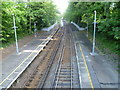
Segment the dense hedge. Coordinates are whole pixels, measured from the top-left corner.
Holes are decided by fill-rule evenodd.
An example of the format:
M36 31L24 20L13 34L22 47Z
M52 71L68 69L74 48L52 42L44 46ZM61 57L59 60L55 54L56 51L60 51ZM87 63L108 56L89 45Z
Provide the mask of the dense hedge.
M17 31L18 36L22 35L26 35L33 32L34 28L34 23L36 20L37 29L39 30L43 27L49 26L54 23L55 23L56 19L57 9L56 11L56 6L51 2L24 2L21 1L17 2L2 2L1 5L2 8L1 9L2 13L1 11L2 20L0 24L1 29L0 33L1 39L0 37L0 42L4 43L2 44L10 42L11 39L14 38L14 29L12 28L13 26L13 18L12 14L14 13L16 21ZM30 24L31 21L31 26Z
M94 10L98 11L97 12L97 20L98 26L97 24L98 31L102 33L107 33L105 34L109 37L111 37L116 40L120 40L120 26L119 28L120 24L120 2L100 2L102 3L98 2L71 2L68 7L67 12L65 14L65 18L70 21L73 21L79 24L82 22L83 23L89 23L90 26L93 22L94 14Z
M120 51L120 2L70 2L70 3L66 12L64 16L64 18L68 20L69 21L73 21L80 25L80 26L85 27L86 27L88 22L89 26L89 30L92 31L93 31L94 12L95 9L97 13L97 37L102 36L104 36L100 38L104 38L103 37L107 40L106 41L108 40L109 41L107 42L112 41L114 44L113 48L118 52Z

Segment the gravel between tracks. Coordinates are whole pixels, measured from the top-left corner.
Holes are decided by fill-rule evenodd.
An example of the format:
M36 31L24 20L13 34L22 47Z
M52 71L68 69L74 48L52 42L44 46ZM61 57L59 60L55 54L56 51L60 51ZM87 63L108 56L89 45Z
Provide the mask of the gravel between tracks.
M36 87L40 80L43 75L43 74L47 67L50 60L50 57L54 47L55 47L55 42L60 38L55 35L53 38L42 51L36 58L33 62L19 78L12 86L12 88L36 88Z

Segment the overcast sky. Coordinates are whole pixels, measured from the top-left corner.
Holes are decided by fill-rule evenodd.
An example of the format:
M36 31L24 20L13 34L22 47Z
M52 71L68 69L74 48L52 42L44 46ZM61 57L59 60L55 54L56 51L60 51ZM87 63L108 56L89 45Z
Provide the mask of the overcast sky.
M68 6L68 0L53 0L57 6L61 14L63 14L67 8Z

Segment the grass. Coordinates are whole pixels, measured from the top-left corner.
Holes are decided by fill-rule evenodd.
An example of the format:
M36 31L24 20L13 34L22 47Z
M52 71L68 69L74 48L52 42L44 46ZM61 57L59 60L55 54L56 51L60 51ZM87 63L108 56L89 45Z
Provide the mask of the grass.
M118 49L119 47L118 46L118 42L112 39L108 39L106 36L106 35L98 33L96 33L96 39L97 47L105 54L106 53L105 49L107 49L107 50L111 52L109 53L112 53L120 55L120 53ZM89 32L89 39L92 39L92 32Z
M99 34L98 33L97 40L98 41L103 45L101 45L103 49L106 48L104 49L109 49L112 53L119 54L120 54L118 50L118 47L117 42L111 39L111 40L106 38L105 35Z
M96 33L96 42L97 46L96 44L97 47L102 53L107 54L114 54L118 55L118 58L120 57L120 54L118 45L118 41L116 41L112 39L108 39L105 34ZM92 33L94 32L89 32L89 39L92 39ZM118 71L120 74L120 62L118 65ZM116 62L118 59L116 60L115 58L113 61L114 62Z

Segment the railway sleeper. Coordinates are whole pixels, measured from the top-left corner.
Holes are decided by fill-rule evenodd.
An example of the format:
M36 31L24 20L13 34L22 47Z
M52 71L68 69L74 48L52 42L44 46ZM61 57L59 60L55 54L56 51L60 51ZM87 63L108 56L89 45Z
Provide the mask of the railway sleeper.
M70 64L71 63L65 63L64 65L64 63L60 66L65 67L71 67Z
M71 72L71 70L70 70L66 69L68 70L64 69L61 69L60 72Z
M70 82L58 82L57 85L70 85L72 83Z
M56 88L60 89L61 88L70 88L70 85L69 87L67 86L57 86Z
M60 76L66 75L64 76L68 75L71 75L71 73L60 73Z
M69 75L60 75L58 76L57 77L57 78L66 79L68 79L72 77Z
M70 82L72 80L67 78L65 78L67 79L63 78L59 78L58 81L63 82Z
M63 87L70 87L71 83L69 82L65 82L67 83L57 83L57 88L58 86Z
M59 82L71 82L71 79L66 80L68 79L61 79L63 80L59 79Z
M60 69L71 69L71 67L63 67Z

